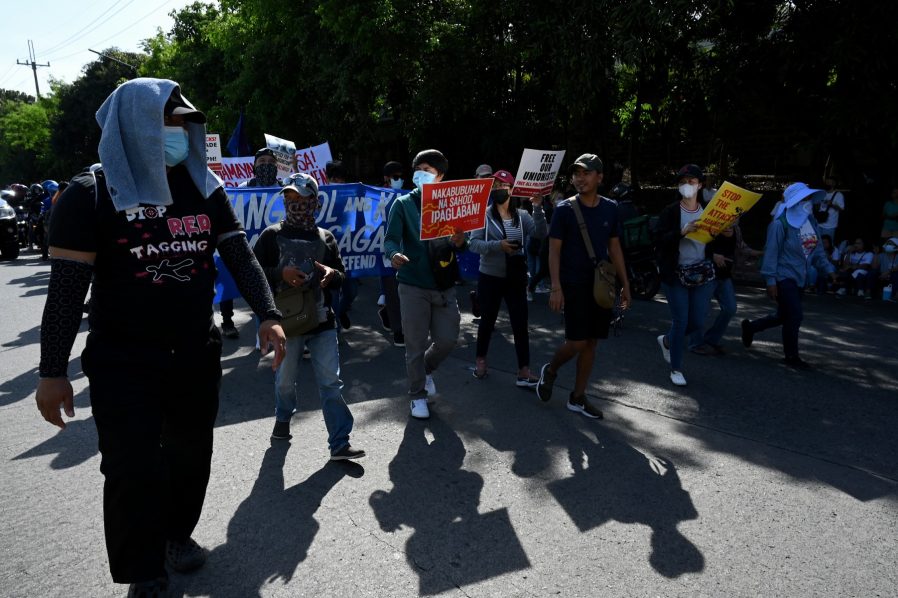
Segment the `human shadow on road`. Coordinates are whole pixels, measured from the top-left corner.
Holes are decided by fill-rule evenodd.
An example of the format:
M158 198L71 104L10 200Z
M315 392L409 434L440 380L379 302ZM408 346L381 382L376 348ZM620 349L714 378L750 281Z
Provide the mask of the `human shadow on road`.
M210 551L207 565L196 574L175 578L174 584L190 595L205 595L213 597L242 598L261 595L264 586L274 583L289 584L298 566L306 557L319 528L315 514L325 497L345 476L360 477L365 472L360 464L345 462L328 462L304 481L290 488L285 488L283 469L291 444L286 441L272 441L271 447L265 452L258 476L249 496L239 505L227 528L227 542ZM227 575L222 577L221 571L227 571Z
M673 579L683 574L701 572L704 568L704 556L677 528L679 522L699 518L688 491L683 489L674 464L662 457L648 457L621 440L615 432L607 428L601 428L596 433L596 442L581 433L570 433L568 447L570 463L574 473L571 477L550 482L547 487L581 532L586 532L613 520L628 524L643 524L651 529L651 554L648 562L660 574Z
M419 575L419 595L429 595L451 590L514 571L530 568L530 563L516 535L505 508L481 514L478 507L484 482L479 474L461 469L466 452L459 436L436 415L425 422L410 420L397 453L388 468L393 488L389 493L379 489L371 495L370 504L382 530L392 533L405 524L415 530L407 542L405 553L409 564ZM428 442L428 431L433 440Z
M494 394L495 400L480 401L464 406L465 418L457 423L464 431L481 438L496 450L511 453L513 473L522 478L534 479L534 484L545 486L581 532L586 532L612 521L649 526L652 550L649 563L658 573L671 578L687 573L701 572L704 568L704 555L676 528L680 521L698 519L698 514L689 494L683 487L673 463L667 458L647 456L629 444L619 422L588 421L554 403L540 404L532 392ZM555 453L566 452L572 475L559 479L553 467ZM515 418L505 417L513 402L518 404Z
M95 422L92 417L67 421L65 430L59 430L48 423L45 425L59 431L46 440L12 458L12 460L18 460L50 455L55 455L50 464L51 469L66 469L80 465L87 461L98 453L98 440ZM89 408L88 394L86 390L75 396L74 403L76 410ZM35 418L41 418L35 407Z

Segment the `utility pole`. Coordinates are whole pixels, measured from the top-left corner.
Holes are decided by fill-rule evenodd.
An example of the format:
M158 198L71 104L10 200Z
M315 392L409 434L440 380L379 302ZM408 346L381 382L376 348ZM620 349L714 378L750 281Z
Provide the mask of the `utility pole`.
M33 71L37 99L40 99L40 94L37 75L37 67L48 67L50 66L49 62L45 64L40 64L36 63L36 56L32 40L28 40L29 54L29 60L24 62L17 59L17 64L31 67Z

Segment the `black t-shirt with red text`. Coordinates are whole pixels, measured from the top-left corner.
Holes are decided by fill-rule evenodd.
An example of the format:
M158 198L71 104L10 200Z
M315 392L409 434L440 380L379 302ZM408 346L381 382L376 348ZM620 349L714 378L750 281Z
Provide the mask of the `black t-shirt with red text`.
M53 210L50 229L49 245L59 248L96 253L89 320L91 330L107 333L125 334L132 338L154 339L173 342L186 341L191 334L207 335L212 321L212 304L216 274L213 256L219 235L243 229L223 189L217 189L207 200L198 190L184 167L178 165L169 171L168 180L173 202L167 206L144 205L122 212L115 211L101 171L97 173L97 185L92 174L81 175L73 179Z

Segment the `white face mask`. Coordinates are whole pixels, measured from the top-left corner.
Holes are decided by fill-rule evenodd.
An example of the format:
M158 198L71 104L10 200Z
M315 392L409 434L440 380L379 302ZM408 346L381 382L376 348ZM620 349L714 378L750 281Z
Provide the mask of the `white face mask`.
M402 188L402 187L404 183L404 179L400 178L398 179L391 179L390 183L390 187L395 190L403 189Z
M804 201L801 205L803 211L807 214L811 214L813 209L813 203L810 201Z
M894 245L885 245L883 249L886 253L893 253L897 251L898 251L898 247Z
M678 189L681 195L685 198L691 198L696 196L698 189L698 185L684 183L679 185Z
M435 175L429 172L421 170L417 170L413 175L413 181L416 186L419 190L422 189L423 185L428 184L433 182L435 178Z

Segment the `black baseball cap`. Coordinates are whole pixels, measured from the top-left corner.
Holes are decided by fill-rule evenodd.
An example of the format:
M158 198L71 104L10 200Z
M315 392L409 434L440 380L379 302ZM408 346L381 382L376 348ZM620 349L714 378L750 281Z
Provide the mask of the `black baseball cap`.
M570 165L569 172L572 172L574 168L579 167L589 171L590 170L601 172L603 171L603 164L600 158L596 155L587 153L580 156Z
M186 100L181 94L179 88L175 87L164 107L164 114L167 116L182 116L187 121L202 124L206 124L206 119L205 115Z

